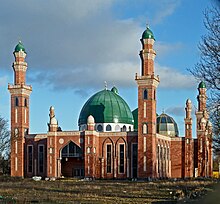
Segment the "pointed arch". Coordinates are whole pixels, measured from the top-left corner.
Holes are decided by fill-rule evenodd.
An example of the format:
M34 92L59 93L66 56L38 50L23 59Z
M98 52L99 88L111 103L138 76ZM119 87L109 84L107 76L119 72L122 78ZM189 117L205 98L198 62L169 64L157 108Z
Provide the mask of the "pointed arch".
M108 137L103 141L102 146L102 157L104 157L104 145L107 143L108 139L114 148L114 143L112 139L109 137Z
M117 147L118 145L120 140L124 140L123 141L125 145L126 155L127 158L128 154L128 145L126 141L123 137L119 137L116 142L115 144L115 148L117 151ZM116 152L115 150L115 157L117 153Z
M71 140L69 141L64 145L62 147L60 150L60 154L61 158L64 157L81 157L82 155L82 151L81 147L76 144L76 143Z

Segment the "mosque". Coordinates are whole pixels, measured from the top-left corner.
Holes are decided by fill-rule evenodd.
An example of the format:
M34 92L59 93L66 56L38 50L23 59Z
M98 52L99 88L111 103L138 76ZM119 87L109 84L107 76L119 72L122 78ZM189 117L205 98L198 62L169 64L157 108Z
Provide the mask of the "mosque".
M85 103L80 113L78 121L79 130L62 131L58 124L55 114L55 109L51 106L49 110L49 114L48 131L44 134L34 134L29 132L29 109L30 105L29 98L32 91L32 86L26 84L26 78L27 64L25 60L26 54L25 48L21 42L18 43L13 53L15 58L13 65L14 77L14 83L7 86L11 97L11 176L16 177L30 177L35 176L50 177L66 177L116 179L137 178L141 179L148 178L174 178L207 177L212 175L212 128L207 111L206 104L206 85L202 81L198 86L198 107L196 111L196 136L192 136L192 102L188 99L186 100L185 113L185 136L179 136L178 127L174 119L168 115L164 113L157 115L156 110L156 99L157 87L160 81L158 76L154 74L154 61L156 53L153 47L155 40L153 33L148 26L143 33L141 39L142 48L140 52L141 66L141 73L135 76L138 92L138 108L132 111L124 99L120 96L116 87L113 87L110 91L106 88L92 95Z

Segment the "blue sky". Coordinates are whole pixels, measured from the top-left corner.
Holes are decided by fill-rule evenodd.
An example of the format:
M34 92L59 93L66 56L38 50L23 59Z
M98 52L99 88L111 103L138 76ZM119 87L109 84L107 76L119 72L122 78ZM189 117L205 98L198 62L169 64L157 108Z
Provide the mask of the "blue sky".
M52 104L55 108L55 114L63 130L78 130L77 121L82 106L91 95L104 88L104 81L106 81L110 90L114 84L119 90L119 94L126 100L132 110L137 107L137 89L134 78L136 72L140 73L140 65L139 52L141 48L140 38L148 22L156 38L155 47L157 54L155 61L156 74L160 75L161 82L157 94L157 111L160 115L163 110L174 118L178 124L181 136L184 134L184 108L186 99L190 98L195 106L197 106L196 98L197 92L197 83L187 70L195 65L199 58L199 53L197 47L202 35L206 33L203 23L203 11L210 5L215 5L216 1L212 0L120 0L73 0L60 1L56 0L21 0L17 1L9 0L0 0L0 111L0 115L10 120L10 113L9 94L7 90L7 83L13 83L13 71L11 66L14 60L13 52L18 40L22 40L27 52L26 60L28 64L27 83L33 85L33 92L30 99L30 133L42 133L47 131L49 108Z

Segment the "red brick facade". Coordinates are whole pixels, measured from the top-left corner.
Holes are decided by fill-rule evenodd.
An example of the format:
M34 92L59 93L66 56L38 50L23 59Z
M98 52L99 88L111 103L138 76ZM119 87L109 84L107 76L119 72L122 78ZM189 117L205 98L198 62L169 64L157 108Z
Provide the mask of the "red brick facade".
M208 115L206 109L206 88L199 88L197 119L197 139L193 138L192 131L191 103L188 99L186 104L185 131L185 137L165 136L156 133L156 93L159 82L159 77L154 74L154 59L156 54L153 48L154 39L142 39L142 49L140 55L142 64L140 77L136 74L136 79L138 90L138 131L118 132L97 132L95 129L95 122L93 118L89 118L86 130L82 131L63 131L59 130L53 107L50 108L50 120L48 124L48 132L44 134L29 134L29 97L32 90L31 86L26 85L25 78L27 67L25 60L26 54L23 50L14 53L15 57L15 61L13 65L14 71L14 84L8 86L11 96L11 176L30 177L37 175L44 177L89 177L113 179L114 178L145 178L149 177L154 178L180 178L200 176L212 176L212 154L211 125L208 121Z

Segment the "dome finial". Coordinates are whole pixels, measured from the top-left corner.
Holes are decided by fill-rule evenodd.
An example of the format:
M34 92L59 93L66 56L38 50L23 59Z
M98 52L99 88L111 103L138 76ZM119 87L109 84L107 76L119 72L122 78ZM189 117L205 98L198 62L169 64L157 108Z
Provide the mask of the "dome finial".
M104 81L105 86L105 90L107 90L107 83L108 82Z
M150 21L146 20L146 29L149 29L149 22Z

